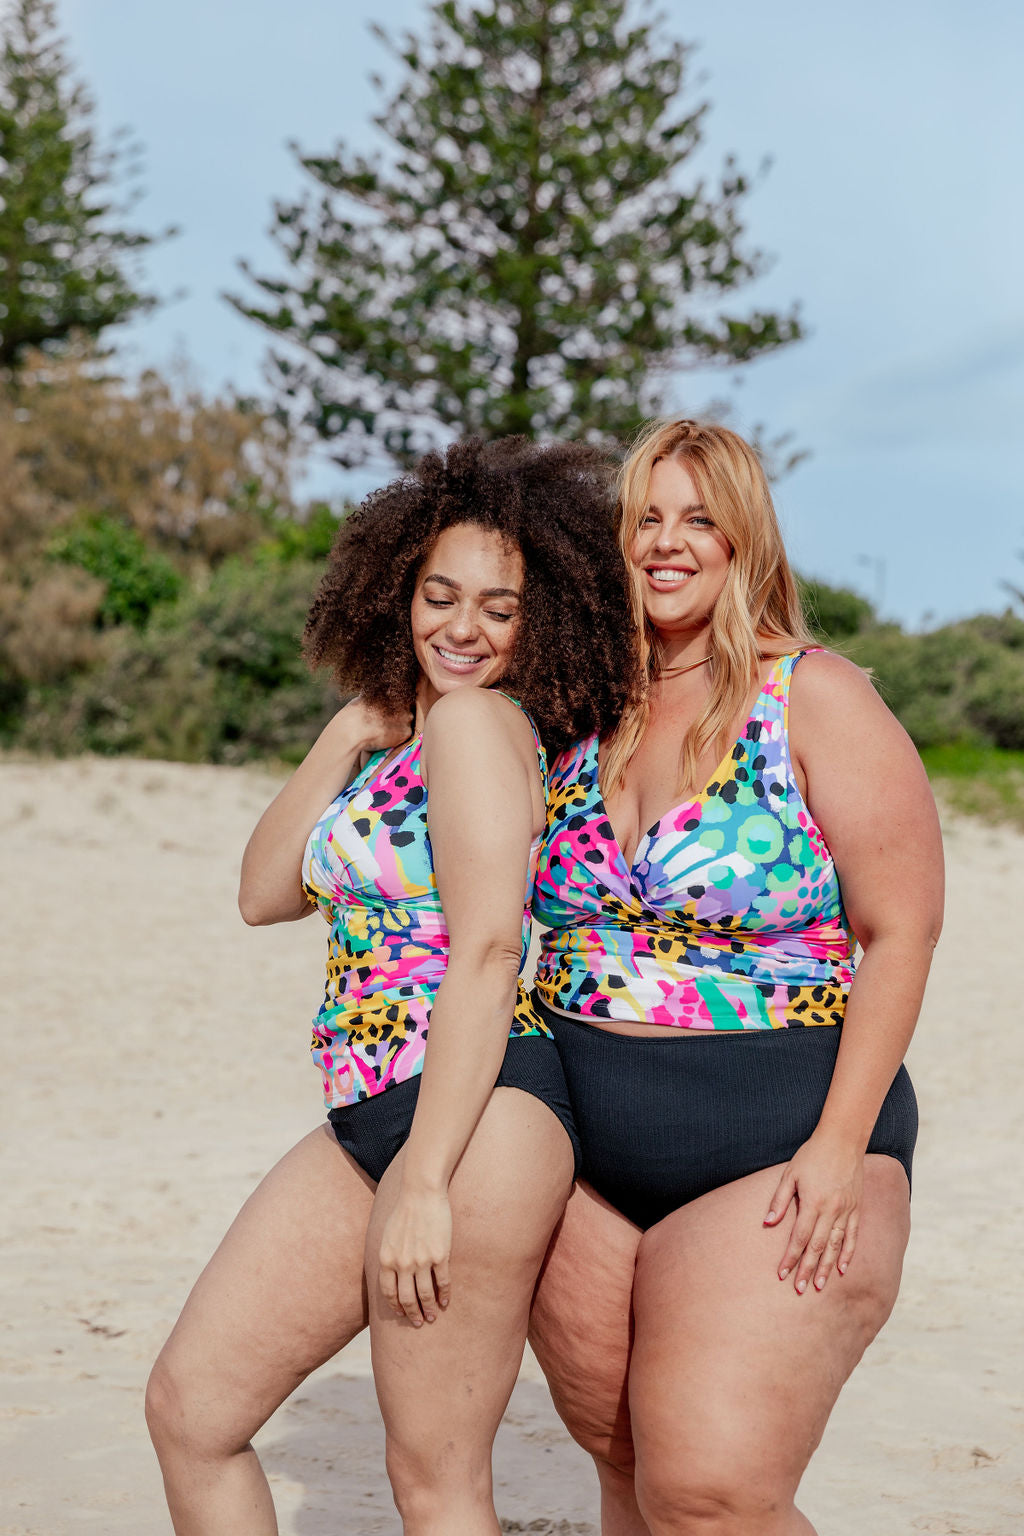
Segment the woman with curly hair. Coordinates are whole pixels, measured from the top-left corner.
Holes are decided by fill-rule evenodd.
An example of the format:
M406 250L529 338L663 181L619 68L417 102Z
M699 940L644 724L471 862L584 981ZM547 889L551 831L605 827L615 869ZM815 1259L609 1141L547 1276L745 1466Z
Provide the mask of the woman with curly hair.
M686 420L653 424L628 457L621 475L620 536L642 640L647 685L607 738L594 731L553 764L547 833L538 870L533 911L546 930L538 972L539 1008L556 1035L581 1142L584 1165L539 1284L530 1335L564 1420L599 1466L604 1536L811 1536L812 1526L793 1504L797 1486L843 1384L894 1305L909 1228L909 1182L918 1111L902 1059L912 1034L942 916L942 851L934 803L916 751L860 669L815 645L805 625L764 475L753 449L728 429Z
M535 1277L575 1176L575 1134L555 1045L518 979L525 953L531 888L545 817L546 751L613 725L628 700L633 666L622 562L615 545L606 473L588 449L512 441L457 444L371 496L341 527L306 627L306 654L357 696L338 712L257 825L244 855L239 902L247 923L297 920L317 907L330 924L326 995L313 1026L313 1057L321 1072L329 1119L287 1154L251 1196L198 1281L152 1373L147 1408L177 1536L268 1536L277 1529L271 1494L249 1440L291 1390L370 1322L375 1379L387 1427L388 1470L407 1533L498 1531L491 1495L490 1448L520 1365Z

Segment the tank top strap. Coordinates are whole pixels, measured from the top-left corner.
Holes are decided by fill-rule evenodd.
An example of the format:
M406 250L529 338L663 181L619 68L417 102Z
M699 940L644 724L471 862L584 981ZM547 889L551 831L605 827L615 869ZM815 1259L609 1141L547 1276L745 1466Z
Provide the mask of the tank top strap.
M762 719L777 719L788 732L788 716L790 689L793 671L804 656L825 649L822 647L809 647L786 654L777 657L766 680L755 709Z
M513 695L500 689L492 690L507 698L523 714L530 726L534 737L544 796L546 801L548 794L548 771L547 754L535 721L529 711L525 709L521 701Z
M778 658L763 689L759 712L766 722L773 722L783 757L786 775L795 783L789 741L790 711L790 696L792 677L797 666L804 657L825 650L820 646L809 646Z

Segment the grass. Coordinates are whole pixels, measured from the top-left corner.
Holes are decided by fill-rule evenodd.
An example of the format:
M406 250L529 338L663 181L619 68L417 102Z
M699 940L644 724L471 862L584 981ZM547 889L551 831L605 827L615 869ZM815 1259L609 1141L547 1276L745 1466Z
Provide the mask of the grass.
M991 822L1008 822L1024 829L1024 752L1005 750L961 741L923 749L920 755L940 801L953 811L978 816Z

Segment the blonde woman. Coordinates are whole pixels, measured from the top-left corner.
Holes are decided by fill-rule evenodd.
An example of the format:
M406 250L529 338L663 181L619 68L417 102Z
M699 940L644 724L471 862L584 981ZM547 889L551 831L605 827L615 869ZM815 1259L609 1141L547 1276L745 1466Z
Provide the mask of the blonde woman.
M559 1047L583 1150L583 1179L572 1196L540 1281L530 1332L569 1430L595 1456L601 1481L604 1536L806 1536L814 1530L793 1499L842 1384L894 1306L909 1229L910 1172L918 1112L903 1058L913 1030L942 915L942 848L932 796L914 747L861 671L815 645L803 619L767 485L755 452L729 429L683 420L651 426L622 470L619 530L646 660L646 691L609 738L587 737L555 763L533 912L548 930L538 972L538 1001Z

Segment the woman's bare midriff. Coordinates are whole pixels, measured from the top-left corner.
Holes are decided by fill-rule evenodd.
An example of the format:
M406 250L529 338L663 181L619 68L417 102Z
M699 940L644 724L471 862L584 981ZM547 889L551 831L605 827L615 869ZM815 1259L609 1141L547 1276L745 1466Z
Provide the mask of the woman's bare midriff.
M610 1033L647 1038L704 1038L714 1035L725 1035L738 1033L739 1031L687 1028L675 1026L601 1018L549 1007L549 1011L579 1023L594 1027Z

